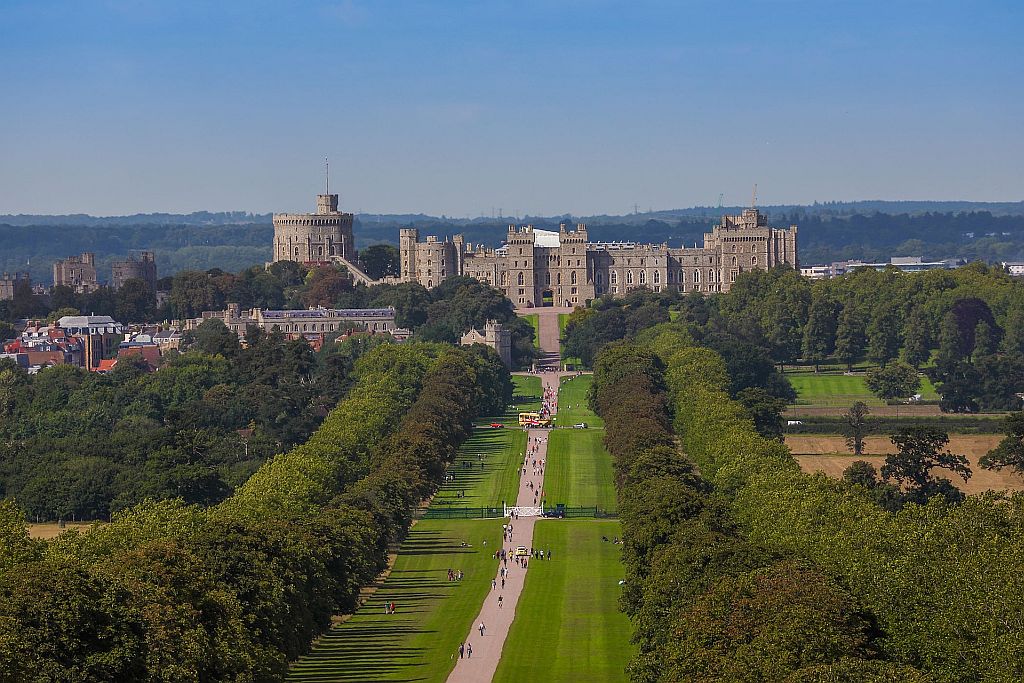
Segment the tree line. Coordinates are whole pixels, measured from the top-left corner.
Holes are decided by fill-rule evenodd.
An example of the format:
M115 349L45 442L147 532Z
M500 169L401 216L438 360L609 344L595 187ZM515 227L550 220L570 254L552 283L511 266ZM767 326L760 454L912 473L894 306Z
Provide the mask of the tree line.
M573 314L564 336L566 353L590 365L603 344L632 336L645 327L677 317L694 340L713 348L725 357L733 383L749 370L736 363L737 354L750 358L752 353L779 365L802 363L816 367L830 362L850 370L866 362L887 370L873 375L875 391L886 398L903 398L917 386L913 370L925 371L935 384L945 412L1019 409L1022 401L1017 395L1024 380L1024 283L999 270L976 263L959 269L916 273L862 269L831 280L809 281L787 266L740 274L729 293L712 295L634 292L622 299L603 298ZM777 397L786 398L782 387L772 391Z
M709 348L696 348L682 324L662 324L605 349L597 356L591 401L606 421L606 444L615 460L627 575L622 605L633 621L639 652L629 669L634 681L906 681L1019 680L1024 674L1024 645L1018 625L1024 606L1018 584L1024 562L1020 540L1022 496L972 495L956 506L935 494L887 511L865 485L804 474L781 441L760 435L746 408L731 398L725 359Z
M512 395L508 372L490 349L462 349L432 344L378 346L357 361L356 384L308 441L267 461L246 484L218 506L204 507L177 500L143 503L118 513L111 522L82 533L69 532L48 543L30 539L14 501L0 502L0 677L8 680L143 681L280 681L289 661L307 651L313 638L328 629L332 615L354 609L360 590L386 566L387 548L406 531L415 505L438 486L443 470L479 412L505 405Z

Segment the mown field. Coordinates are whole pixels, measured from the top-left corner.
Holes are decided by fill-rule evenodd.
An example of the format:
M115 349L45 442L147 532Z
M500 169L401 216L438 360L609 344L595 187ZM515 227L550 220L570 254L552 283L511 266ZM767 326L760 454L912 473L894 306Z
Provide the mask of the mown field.
M802 372L787 372L786 376L797 393L796 405L821 406L838 406L847 407L857 400L862 401L871 406L884 406L885 402L874 396L867 387L864 374L847 375L839 373ZM920 391L923 400L938 400L939 396L927 377L922 377Z
M581 506L590 507L594 506L609 512L615 512L617 508L611 457L602 444L604 429L573 430L562 429L553 431L549 438L547 464L545 475L546 502L549 506L562 503L572 507Z
M519 316L521 317L531 324L534 330L534 347L538 349L540 345L539 324L539 316L536 314L527 314Z
M502 519L489 520L422 520L415 524L400 549L391 573L370 598L350 619L332 629L316 643L312 652L293 664L288 680L307 683L332 681L444 681L454 666L452 655L469 630L483 600L490 590L496 562L492 557L493 549L500 546ZM449 568L466 572L463 582L449 582L446 575ZM393 601L397 607L394 615L385 614L384 605Z
M587 396L592 380L592 376L588 374L563 378L559 386L558 403L558 411L555 422L556 426L570 426L582 422L586 422L590 428L602 428L604 424L600 418L588 408Z
M626 681L625 667L634 652L629 619L618 611L619 585L624 573L621 563L621 547L601 538L622 537L618 521L600 520L545 520L536 524L534 546L552 550L552 560L530 562L525 586L494 680L500 683L526 681Z

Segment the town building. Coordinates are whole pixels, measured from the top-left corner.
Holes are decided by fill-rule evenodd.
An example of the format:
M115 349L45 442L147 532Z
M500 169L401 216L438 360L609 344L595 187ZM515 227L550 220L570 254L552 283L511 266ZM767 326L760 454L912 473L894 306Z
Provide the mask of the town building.
M240 337L244 337L248 326L253 325L267 332L277 330L283 333L319 333L344 331L363 327L370 332L391 333L396 330L394 308L356 309L331 309L320 307L306 310L302 309L289 310L241 309L238 304L230 303L225 311L205 311L201 317L187 320L183 328L187 331L196 329L203 321L213 318L220 320Z
M130 254L126 260L112 261L111 266L112 275L111 286L115 289L120 289L129 279L138 279L146 282L150 291L155 293L158 279L154 253L150 251L142 251L135 254Z
M98 289L97 272L95 266L95 255L89 252L85 252L78 256L72 256L65 259L56 261L53 265L53 278L55 286L66 286L71 288L77 293L87 293Z
M16 273L12 274L4 272L0 278L0 300L9 300L13 299L17 288L23 284L31 289L31 281L28 273Z
M482 344L493 348L506 366L511 367L512 363L511 350L512 343L510 330L500 323L488 319L482 332L472 328L460 338L460 345L467 346L475 344Z
M66 335L82 339L84 344L84 353L82 366L89 370L97 369L101 360L114 357L120 344L124 340L125 332L124 326L109 316L79 315L77 316L64 316L58 320L56 326L64 331Z
M579 224L572 230L561 224L558 232L537 229L530 225L519 227L510 224L505 245L495 249L465 243L461 236L441 240L432 235L420 242L418 230L412 228L400 230L401 281L417 282L430 289L450 277L462 275L473 277L500 289L518 308L545 305L577 306L603 295L622 295L639 287L655 291L726 292L739 274L751 270L765 270L785 263L797 268L797 226L778 228L769 226L766 216L753 207L736 216L726 216L705 235L703 247L683 248L627 242L590 242L585 224Z
M906 257L891 257L888 262L867 262L860 260L840 261L827 265L804 267L800 269L801 274L811 279L825 279L841 276L861 268L867 268L881 271L892 267L902 272L913 273L956 268L964 264L964 260L954 259L948 259L936 261L925 261L921 256L908 256Z
M1012 276L1016 276L1018 277L1024 275L1024 262L1002 262L1001 265L1006 272Z

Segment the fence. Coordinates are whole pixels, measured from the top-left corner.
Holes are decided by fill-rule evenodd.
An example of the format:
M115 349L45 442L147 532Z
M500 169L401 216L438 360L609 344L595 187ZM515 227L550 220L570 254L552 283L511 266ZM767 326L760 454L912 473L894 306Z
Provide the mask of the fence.
M489 507L460 507L444 505L434 505L427 509L422 518L427 519L480 519L503 518L504 507L500 505ZM562 518L617 518L617 513L596 507L578 506L573 507L565 506L560 509ZM559 509L554 507L544 507L544 516L554 516Z

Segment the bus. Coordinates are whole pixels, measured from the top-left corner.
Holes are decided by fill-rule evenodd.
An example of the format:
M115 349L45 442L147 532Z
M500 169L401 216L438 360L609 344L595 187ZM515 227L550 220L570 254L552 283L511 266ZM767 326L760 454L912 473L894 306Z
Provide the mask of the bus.
M521 412L519 415L519 422L520 426L528 427L548 427L551 423L551 418L548 416L543 416L539 413L535 412Z

